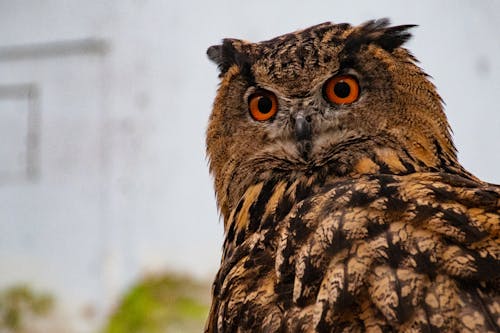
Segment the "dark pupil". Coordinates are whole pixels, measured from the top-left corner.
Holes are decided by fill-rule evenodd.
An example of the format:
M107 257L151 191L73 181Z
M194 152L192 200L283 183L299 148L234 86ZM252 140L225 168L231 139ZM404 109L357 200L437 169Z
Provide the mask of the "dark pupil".
M334 87L334 92L337 96L341 98L345 98L349 96L350 92L350 86L345 82L338 82Z
M258 102L258 108L261 113L265 114L271 111L272 107L272 103L271 99L265 96L264 96L260 98Z

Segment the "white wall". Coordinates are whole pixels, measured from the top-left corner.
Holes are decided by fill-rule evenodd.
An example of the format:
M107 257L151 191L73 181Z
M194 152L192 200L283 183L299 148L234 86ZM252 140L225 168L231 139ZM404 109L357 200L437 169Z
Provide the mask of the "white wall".
M421 61L422 67L431 75L447 105L446 109L463 164L482 179L500 183L500 155L497 151L500 140L500 108L496 100L500 89L500 3L495 1L420 1L411 3L392 1L192 1L131 0L97 1L56 1L0 0L0 194L0 288L22 280L56 293L71 315L80 318L81 309L90 303L103 315L121 289L146 270L170 269L185 271L210 279L217 267L222 239L222 226L218 219L204 151L204 133L217 83L217 69L205 57L206 48L226 37L260 40L325 21L360 23L371 18L390 17L395 24L420 24L408 46Z

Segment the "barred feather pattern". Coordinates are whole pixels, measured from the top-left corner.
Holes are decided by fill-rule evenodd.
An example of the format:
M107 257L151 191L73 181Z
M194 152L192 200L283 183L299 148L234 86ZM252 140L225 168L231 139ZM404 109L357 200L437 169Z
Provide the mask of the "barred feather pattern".
M363 176L353 179L340 179L320 187L313 194L305 185L310 177L286 182L272 180L254 185L247 190L240 205L231 213L231 228L235 228L233 237L226 238L224 259L214 285L215 296L209 330L215 332L365 332L498 332L500 324L500 187L447 173L420 173L399 176L384 174Z
M388 20L381 19L359 25L324 23L258 43L229 38L207 50L208 57L219 66L221 80L207 130L207 151L219 209L224 220L225 236L221 265L213 286L213 300L205 332L500 332L500 186L485 183L468 172L459 164L440 96L411 53L401 46L410 38L409 25L391 26ZM338 76L350 75L359 85L359 97L351 103L337 105L324 98L325 83ZM276 98L276 114L265 121L256 120L249 113L248 98L263 89Z

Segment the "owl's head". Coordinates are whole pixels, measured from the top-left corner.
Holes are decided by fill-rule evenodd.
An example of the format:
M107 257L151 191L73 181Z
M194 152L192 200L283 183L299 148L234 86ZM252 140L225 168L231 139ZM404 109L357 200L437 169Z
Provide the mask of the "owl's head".
M416 64L415 58L401 45L411 37L408 31L411 25L389 27L389 21L384 19L353 27L348 24L325 23L259 43L252 43L235 39L225 39L222 44L210 47L207 52L209 58L219 66L221 80L207 132L207 149L220 208L224 216L234 206L248 186L270 177L294 177L299 174L317 172L328 167L340 176L380 172L403 173L438 170L456 162L456 155L440 98L428 77Z

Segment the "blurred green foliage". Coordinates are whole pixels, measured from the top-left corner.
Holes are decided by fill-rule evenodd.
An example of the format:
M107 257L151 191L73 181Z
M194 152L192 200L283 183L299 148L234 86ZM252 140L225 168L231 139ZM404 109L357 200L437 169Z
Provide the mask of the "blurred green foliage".
M202 332L205 320L208 314L209 304L209 288L208 284L199 283L187 277L171 274L165 274L160 276L148 276L139 282L126 292L117 308L110 318L104 330L105 333L132 333L183 332Z
M0 332L24 332L25 325L38 318L43 317L49 314L53 307L54 303L53 297L47 294L34 292L28 285L16 285L0 292Z

